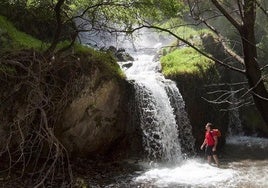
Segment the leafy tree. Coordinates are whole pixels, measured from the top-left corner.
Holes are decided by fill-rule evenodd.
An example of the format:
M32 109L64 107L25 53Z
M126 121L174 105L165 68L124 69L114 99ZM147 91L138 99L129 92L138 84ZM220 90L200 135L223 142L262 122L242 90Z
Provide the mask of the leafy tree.
M78 36L78 33L83 32L90 32L96 34L105 31L112 33L123 32L131 32L135 26L144 23L146 17L146 22L160 21L177 13L182 9L182 3L175 0L164 0L160 1L154 0L72 0L74 1L66 0L42 0L44 1L36 0L5 0L3 4L11 6L20 6L20 9L31 10L31 14L39 14L43 11L46 15L54 15L54 19L56 23L53 30L53 35L50 46L46 51L46 55L50 55L55 52L58 43L64 39L63 36L64 26L69 24L70 25L79 19L83 20L82 24L76 25L69 33L70 45L58 51L60 52L67 49L73 45Z
M166 32L195 49L202 54L223 66L224 66L243 75L247 79L249 90L242 95L245 96L250 93L256 106L267 126L268 126L268 94L267 89L265 86L265 79L262 71L267 67L261 67L258 56L258 50L257 46L258 42L256 39L256 13L258 12L263 15L262 18L267 19L268 18L267 9L265 6L265 1L251 0L238 0L234 1L230 0L213 0L209 1L203 0L188 0L184 1L189 7L190 15L193 20L191 26L204 26L210 29L218 38L227 54L232 58L232 61L223 61L212 56L188 40L175 33L170 27L161 27L158 25L154 25L146 23L139 27L154 28ZM226 38L223 34L224 32L219 28L215 27L215 20L219 18L224 19L229 22L230 26L229 29L234 29L237 33L240 39L240 44L234 49L230 48L231 41ZM238 62L238 65L234 66L233 61ZM176 25L175 27L179 27L184 25Z
M158 29L167 32L183 42L194 48L202 54L220 64L245 76L248 81L249 89L247 93L251 93L256 106L268 126L268 92L264 85L265 81L262 74L263 68L260 67L259 62L257 45L259 41L256 40L256 13L260 12L266 20L268 16L264 1L256 0L239 0L235 1L227 0L215 0L209 1L201 0L189 0L185 1L167 0L160 1L154 0L76 0L72 1L66 0L46 0L42 1L34 0L8 0L9 5L18 3L26 8L35 7L41 7L53 12L57 23L54 30L54 36L50 46L47 50L47 54L54 53L57 45L61 40L63 25L74 21L79 18L84 20L82 25L78 25L70 34L71 43L68 47L72 46L78 35L78 33L91 31L98 33L102 31L131 33L136 30L145 27ZM160 27L159 24L172 17L181 17L184 10L189 10L190 14L194 21L193 24L198 26L202 25L207 27L216 34L228 54L240 64L239 66L227 63L213 57L197 47L189 41L173 32L171 28ZM241 42L241 46L237 46L234 50L230 48L231 41L228 41L224 36L224 32L214 27L215 21L219 17L228 21L232 29L236 30ZM262 41L259 46L266 46L265 41ZM184 4L188 4L188 9L185 8ZM182 25L174 25L171 27L177 27ZM89 25L86 28L84 24Z
M241 50L242 54L240 55L230 49L229 46L223 45L226 46L226 51L241 64L242 68L240 69L229 67L234 70L243 74L247 78L248 84L250 88L247 92L251 93L255 104L267 125L268 127L268 94L267 89L264 84L264 78L262 74L262 69L259 64L258 60L256 34L255 35L256 25L256 11L263 11L264 16L267 20L267 11L263 9L260 1L254 0L246 0L228 1L212 0L213 7L213 11L215 6L217 12L212 15L215 16L222 16L229 21L232 26L236 29L240 37L241 43ZM198 15L195 18L202 22L208 27L224 42L224 38L221 34L220 30L218 30L211 26L207 20L203 17L206 16L199 11L200 10L194 8ZM197 1L193 1L192 5L197 6L201 3ZM194 13L191 15L196 16L196 14ZM225 62L224 65L228 66ZM191 5L191 10L193 7Z

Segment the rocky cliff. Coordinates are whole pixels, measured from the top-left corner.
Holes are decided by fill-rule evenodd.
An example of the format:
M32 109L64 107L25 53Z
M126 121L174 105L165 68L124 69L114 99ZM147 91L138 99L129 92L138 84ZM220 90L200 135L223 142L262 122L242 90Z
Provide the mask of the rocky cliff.
M131 91L133 90L132 85L123 80L113 78L109 79L104 79L101 75L101 73L97 68L91 76L85 79L85 87L81 90L77 96L64 111L63 119L60 124L58 133L61 141L72 154L78 156L90 156L92 157L108 155L126 156L130 150L130 146L136 138L133 138L136 129L131 122L131 99L133 94Z

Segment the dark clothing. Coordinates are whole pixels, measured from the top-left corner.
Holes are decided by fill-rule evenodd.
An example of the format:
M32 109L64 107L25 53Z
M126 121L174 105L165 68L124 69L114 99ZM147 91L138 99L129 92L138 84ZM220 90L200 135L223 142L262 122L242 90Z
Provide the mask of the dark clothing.
M213 146L209 146L207 145L205 150L205 154L208 156L217 155L217 152L216 151L212 151L212 150L214 146L212 145Z

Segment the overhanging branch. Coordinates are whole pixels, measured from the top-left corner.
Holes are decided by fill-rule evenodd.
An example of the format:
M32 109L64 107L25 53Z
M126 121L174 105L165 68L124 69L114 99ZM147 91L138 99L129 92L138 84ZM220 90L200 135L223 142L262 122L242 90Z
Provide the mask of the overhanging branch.
M240 73L245 74L245 70L241 69L238 68L225 63L211 56L204 52L200 49L195 46L188 41L180 37L168 29L162 28L157 26L147 25L143 25L141 26L136 28L130 31L133 32L140 29L144 28L148 28L155 29L168 33L179 40L186 44L201 54L206 57L223 66L227 67L227 68Z
M241 29L241 24L238 24L240 23L236 21L228 12L218 1L219 0L211 0L211 1L224 16L228 19L235 28L239 31L241 31L242 27Z

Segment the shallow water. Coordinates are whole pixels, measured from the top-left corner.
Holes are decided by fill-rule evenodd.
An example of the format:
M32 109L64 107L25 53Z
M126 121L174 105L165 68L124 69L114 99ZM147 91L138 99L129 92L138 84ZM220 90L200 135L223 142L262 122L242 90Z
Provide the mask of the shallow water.
M140 183L147 186L152 185L155 187L220 187L264 187L262 188L268 187L268 180L267 161L244 160L235 162L229 162L225 163L222 167L218 168L207 164L201 161L196 160L189 160L179 166L172 168L154 168L149 170L145 172L139 176L133 179L134 182Z
M131 160L118 163L113 167L103 164L108 173L106 173L101 169L96 182L96 179L90 183L91 187L118 187L161 188L163 187L168 188L184 187L191 188L220 187L233 188L268 188L268 139L245 137L237 137L227 138L227 143L224 151L220 156L221 166L218 168L207 164L205 160L201 158L190 159L186 160L180 164L174 165L165 165L157 163L148 163L137 160Z

